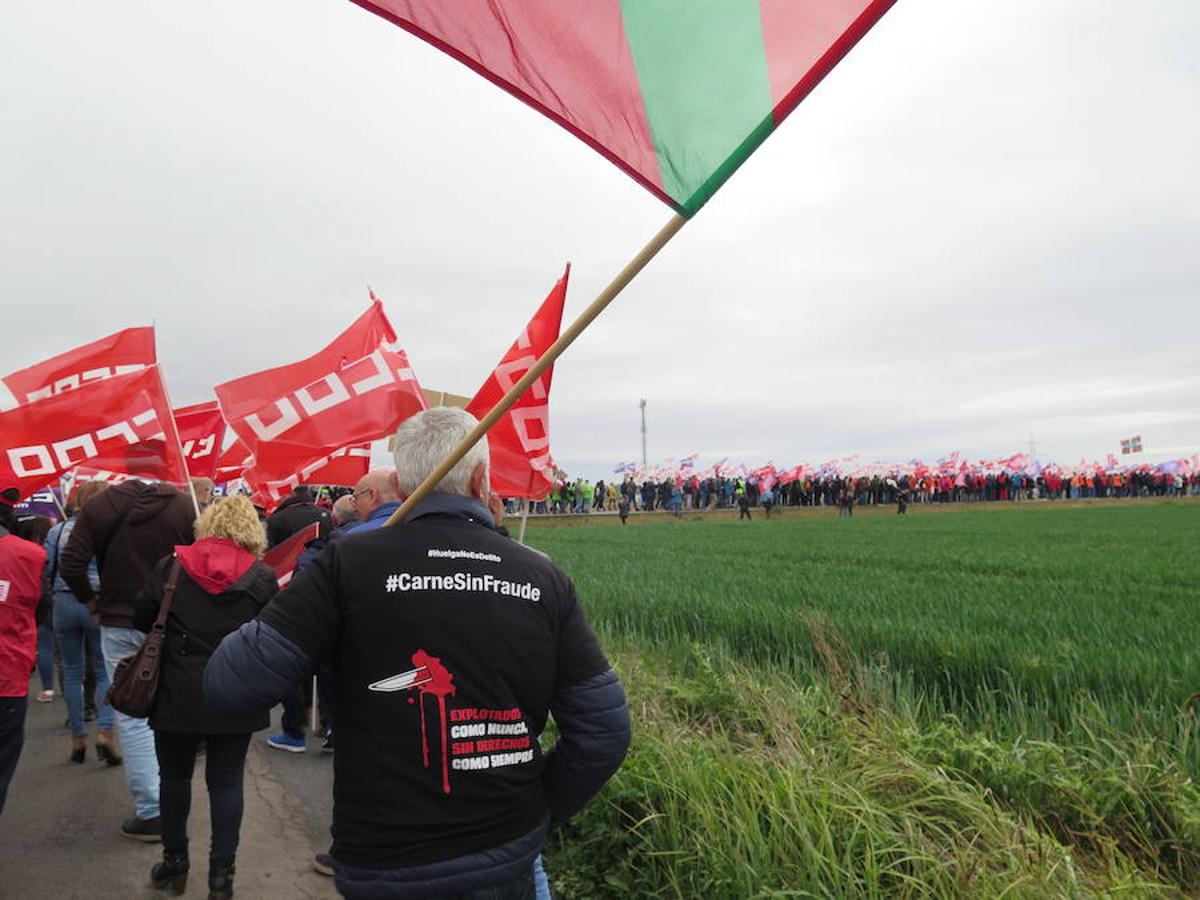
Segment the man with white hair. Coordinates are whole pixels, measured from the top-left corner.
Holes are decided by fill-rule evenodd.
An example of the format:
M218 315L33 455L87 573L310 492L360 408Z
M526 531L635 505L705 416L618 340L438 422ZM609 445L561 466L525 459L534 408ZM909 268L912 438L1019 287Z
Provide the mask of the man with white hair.
M333 848L337 888L349 898L467 897L522 898L533 895L533 865L551 825L562 822L585 804L621 764L629 743L629 718L624 693L584 617L570 580L543 555L500 536L488 506L488 446L481 440L396 527L379 529L333 542L258 617L224 640L209 662L204 684L209 707L232 714L269 707L322 658L331 657L337 680L339 742L335 762ZM475 426L474 416L455 408L432 408L405 421L396 434L397 486L406 498ZM544 755L537 739L553 714L561 737Z
M190 478L192 489L196 498L197 503L201 509L207 508L213 502L215 491L215 486L212 478L198 476Z
M354 498L351 494L344 494L336 499L331 508L331 520L335 533L344 526L357 523L359 520Z

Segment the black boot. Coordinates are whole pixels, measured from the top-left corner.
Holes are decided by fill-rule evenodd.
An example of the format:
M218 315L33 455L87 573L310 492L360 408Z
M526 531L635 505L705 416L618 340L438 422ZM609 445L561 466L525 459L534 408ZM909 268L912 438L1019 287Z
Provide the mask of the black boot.
M171 853L164 850L162 862L154 865L151 872L151 877L154 887L161 890L169 890L175 895L182 895L186 889L189 869L189 861L186 850L181 853Z
M210 861L208 881L209 891L208 900L224 900L233 896L233 879L235 871L234 862L234 857L211 857Z

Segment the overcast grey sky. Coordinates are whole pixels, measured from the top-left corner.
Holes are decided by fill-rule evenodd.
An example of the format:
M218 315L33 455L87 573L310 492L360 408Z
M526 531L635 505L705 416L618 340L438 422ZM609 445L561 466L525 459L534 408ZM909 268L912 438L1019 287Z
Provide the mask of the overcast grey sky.
M1200 451L1200 9L1196 1L901 0L557 365L552 396L552 451L566 469L597 477L640 455L638 398L648 399L650 461L688 454L783 466L860 452L864 459L1009 455L1036 439L1039 457L1066 462L1116 451L1119 437L1141 432L1153 458ZM570 261L574 264L566 316L571 319L671 215L668 209L568 133L428 46L344 0L214 1L201 5L128 0L124 2L6 2L0 34L0 279L5 337L0 368L9 371L122 327L157 322L161 359L177 406L209 399L213 383L310 354L366 307L368 283L378 292L424 386L472 394Z

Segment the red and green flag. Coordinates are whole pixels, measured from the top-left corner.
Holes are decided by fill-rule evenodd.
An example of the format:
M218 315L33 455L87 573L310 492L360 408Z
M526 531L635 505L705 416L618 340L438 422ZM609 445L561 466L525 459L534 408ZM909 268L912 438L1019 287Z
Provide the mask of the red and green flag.
M353 0L450 54L574 133L683 215L694 214L893 4L892 0L503 0Z

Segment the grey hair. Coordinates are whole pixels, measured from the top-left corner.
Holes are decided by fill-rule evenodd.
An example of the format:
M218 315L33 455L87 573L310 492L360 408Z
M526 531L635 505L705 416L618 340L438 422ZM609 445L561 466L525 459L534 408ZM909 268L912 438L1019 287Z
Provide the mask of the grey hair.
M413 416L402 423L396 432L394 456L396 471L400 487L406 495L411 494L465 438L478 424L477 418L464 410L452 407L434 407ZM471 496L470 480L472 473L479 464L483 464L486 470L490 459L486 434L466 454L437 485L433 490L466 496Z
M356 522L360 519L354 504L353 494L345 494L337 499L332 506L331 515L334 526L337 527L352 522Z

